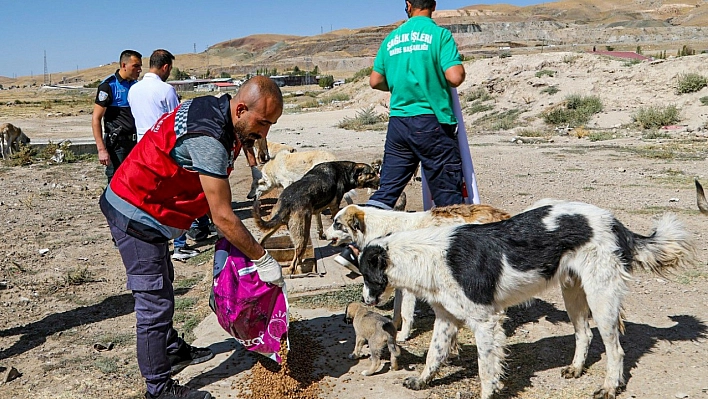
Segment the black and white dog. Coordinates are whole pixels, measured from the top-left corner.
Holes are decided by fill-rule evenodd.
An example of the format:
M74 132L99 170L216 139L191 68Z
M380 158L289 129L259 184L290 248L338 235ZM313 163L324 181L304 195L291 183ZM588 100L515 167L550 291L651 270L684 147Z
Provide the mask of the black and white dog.
M448 348L459 327L467 326L475 333L482 398L487 399L503 387L502 382L505 335L502 326L505 308L526 301L555 282L560 284L567 311L575 329L576 347L572 364L561 371L565 378L579 377L582 373L592 335L588 320L591 314L602 336L607 354L607 369L604 383L595 393L594 398L614 398L618 388L623 382L623 352L618 335L623 330L622 303L633 268L641 268L659 274L673 268L689 266L695 261L695 251L690 234L672 214L666 214L656 223L654 232L647 237L631 232L608 211L586 203L542 200L523 213L498 223L436 227L395 233L371 241L363 250L359 260L364 281L363 296L368 305L376 304L388 289L402 288L429 302L436 315L432 338L422 375L405 379L404 386L417 391L425 387L449 352Z

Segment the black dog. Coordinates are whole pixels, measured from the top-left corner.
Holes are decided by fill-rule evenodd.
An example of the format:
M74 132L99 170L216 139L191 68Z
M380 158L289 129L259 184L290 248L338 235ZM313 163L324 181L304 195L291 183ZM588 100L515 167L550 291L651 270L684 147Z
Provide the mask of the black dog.
M292 240L294 244L295 252L291 265L291 273L294 273L306 248L309 237L312 216L317 216L317 227L320 238L325 240L321 218L321 212L328 207L333 218L339 210L339 205L345 193L356 188L378 188L379 178L375 170L368 164L345 161L335 161L317 164L300 179L284 189L273 209L271 220L265 221L261 216L259 199L253 202L253 216L258 227L267 233L261 240L261 246L281 225L287 225Z

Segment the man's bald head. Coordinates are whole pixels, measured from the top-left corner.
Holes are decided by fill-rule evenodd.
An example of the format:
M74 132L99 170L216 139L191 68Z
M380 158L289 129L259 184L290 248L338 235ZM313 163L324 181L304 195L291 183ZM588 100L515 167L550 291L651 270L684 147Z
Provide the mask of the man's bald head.
M274 81L264 76L255 76L243 84L236 95L231 99L230 106L234 129L237 139L243 143L244 147L251 150L255 140L266 138L270 127L277 122L283 111L283 98L280 89Z
M235 98L237 101L242 102L250 108L254 107L259 108L258 102L265 97L273 101L273 105L282 109L283 107L283 99L281 90L273 80L264 76L259 75L251 78L244 83L240 88Z

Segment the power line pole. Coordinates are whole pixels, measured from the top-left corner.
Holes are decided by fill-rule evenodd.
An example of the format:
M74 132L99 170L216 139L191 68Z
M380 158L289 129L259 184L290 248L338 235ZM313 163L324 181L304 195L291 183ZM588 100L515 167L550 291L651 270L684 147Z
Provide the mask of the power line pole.
M46 85L51 83L49 78L48 71L47 63L46 50L44 50L44 84Z

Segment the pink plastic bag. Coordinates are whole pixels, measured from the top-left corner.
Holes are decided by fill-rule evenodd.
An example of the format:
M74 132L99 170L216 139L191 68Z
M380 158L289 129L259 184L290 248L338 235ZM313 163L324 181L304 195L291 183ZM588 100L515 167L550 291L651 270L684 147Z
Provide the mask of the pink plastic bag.
M281 358L279 354L281 337L287 333L289 325L288 306L285 288L262 282L251 260L223 237L216 242L214 261L214 277L210 305L222 327L249 351L257 352L281 363Z

